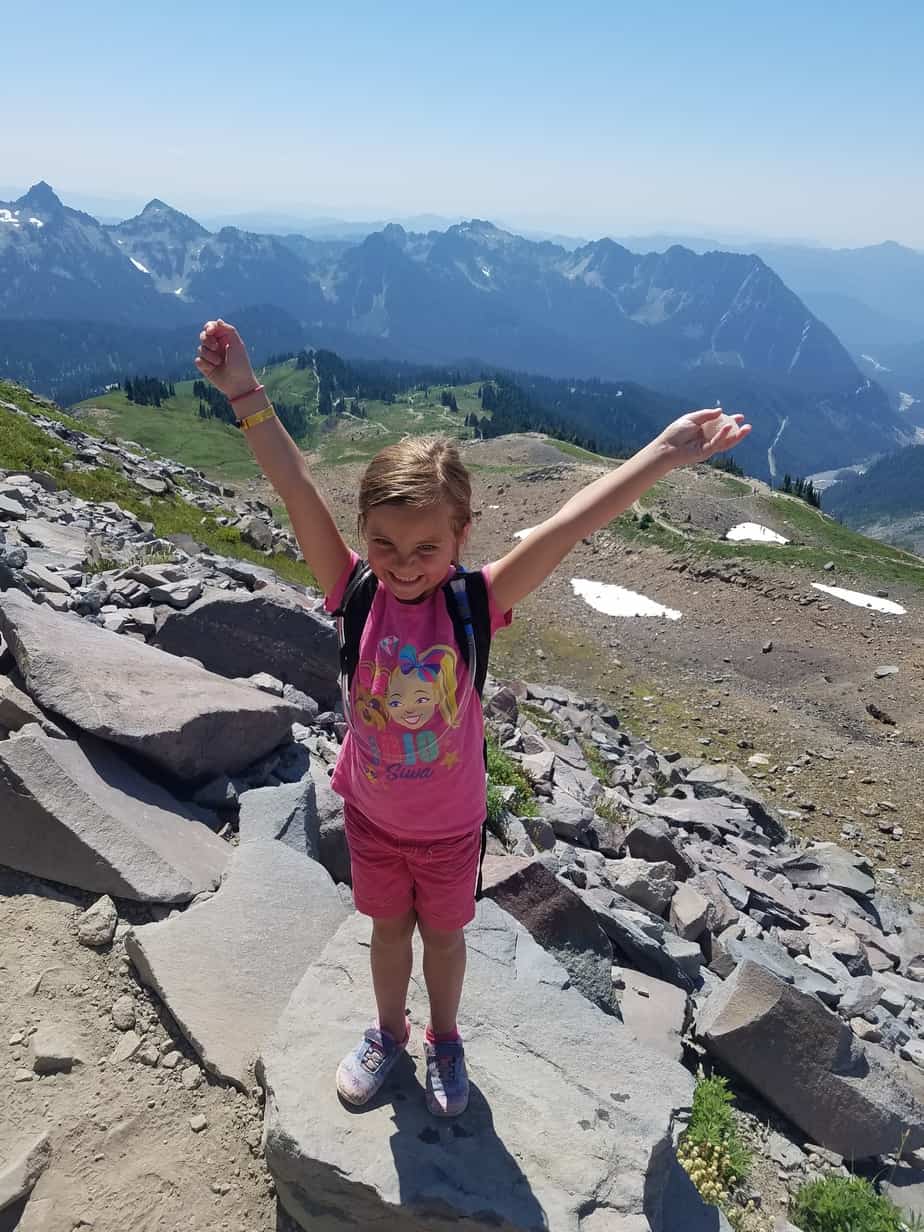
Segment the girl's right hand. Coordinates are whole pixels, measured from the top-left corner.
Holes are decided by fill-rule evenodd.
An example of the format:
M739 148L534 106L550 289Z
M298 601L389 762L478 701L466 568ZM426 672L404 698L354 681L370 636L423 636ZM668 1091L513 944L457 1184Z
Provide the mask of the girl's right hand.
M220 319L216 321L208 321L200 333L200 343L195 361L196 368L227 398L234 398L253 389L258 384L244 343L235 327Z

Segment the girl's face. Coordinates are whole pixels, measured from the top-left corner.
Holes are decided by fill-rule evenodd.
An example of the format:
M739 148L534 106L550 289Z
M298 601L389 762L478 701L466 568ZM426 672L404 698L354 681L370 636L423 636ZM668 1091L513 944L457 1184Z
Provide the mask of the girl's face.
M419 679L416 671L411 671L406 677L398 670L393 673L387 696L387 708L390 719L403 727L413 730L421 730L432 716L437 706L435 683L426 682Z
M469 525L464 528L461 535L456 535L452 525L450 506L446 503L421 508L382 504L370 510L365 519L368 563L373 572L397 599L408 602L422 599L442 583L453 561L457 559L468 535Z

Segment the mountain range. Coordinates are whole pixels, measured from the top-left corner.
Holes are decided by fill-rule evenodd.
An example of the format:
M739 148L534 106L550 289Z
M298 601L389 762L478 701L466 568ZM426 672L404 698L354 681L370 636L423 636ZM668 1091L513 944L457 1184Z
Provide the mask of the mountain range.
M756 419L743 463L756 474L803 473L866 459L914 438L876 379L863 372L835 335L758 254L696 252L678 245L642 256L607 238L570 249L552 242L527 240L479 219L420 234L391 223L358 242L255 233L226 225L215 233L156 198L135 217L109 226L64 205L44 181L14 202L0 203L0 363L15 377L37 355L58 349L63 366L74 362L76 350L87 379L98 360L100 377L123 357L105 346L106 326L148 332L152 360L189 331L189 354L194 347L193 327L208 317L239 318L241 310L274 310L303 341L349 353L442 364L462 360L550 376L635 381L706 406L720 400ZM130 349L137 361L146 346L139 335Z

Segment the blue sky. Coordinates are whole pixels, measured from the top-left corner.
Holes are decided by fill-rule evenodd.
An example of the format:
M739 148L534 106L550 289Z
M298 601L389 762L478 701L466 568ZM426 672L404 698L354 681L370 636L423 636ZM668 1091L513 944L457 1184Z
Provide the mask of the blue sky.
M924 249L924 4L776 1L507 3L329 0L324 5L287 0L196 6L171 0L150 4L47 2L38 10L8 5L3 19L4 65L0 80L0 185L5 191L45 178L61 193L120 199L127 214L154 195L194 214L267 210L361 218L423 213L482 217L587 236L675 231L745 236L797 237L842 246L893 239Z

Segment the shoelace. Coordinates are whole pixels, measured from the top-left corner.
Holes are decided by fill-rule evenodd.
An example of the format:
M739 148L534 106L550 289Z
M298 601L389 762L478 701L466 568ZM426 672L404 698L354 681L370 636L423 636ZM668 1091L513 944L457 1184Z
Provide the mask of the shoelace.
M385 1058L385 1050L378 1041L371 1039L367 1037L366 1042L367 1047L361 1062L362 1066L370 1073L374 1074L381 1065Z
M455 1081L456 1075L456 1070L459 1058L457 1051L447 1052L443 1052L437 1047L435 1057L438 1071L442 1080L447 1080L451 1083Z

